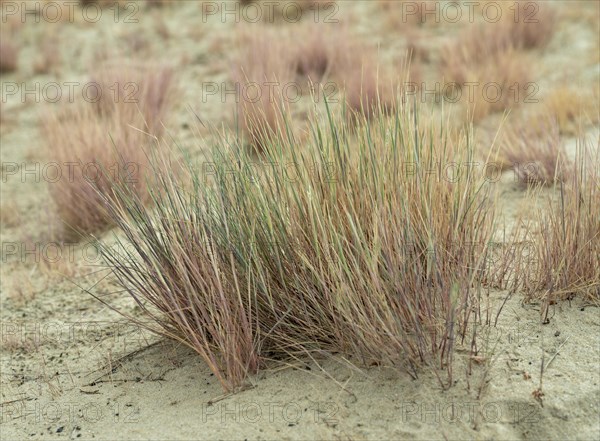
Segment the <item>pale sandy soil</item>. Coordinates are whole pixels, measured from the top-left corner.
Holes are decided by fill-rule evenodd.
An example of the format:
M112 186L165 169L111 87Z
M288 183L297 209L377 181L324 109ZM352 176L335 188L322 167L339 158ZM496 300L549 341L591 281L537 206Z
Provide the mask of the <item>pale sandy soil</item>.
M2 258L0 304L2 325L0 415L0 439L349 439L600 439L600 317L598 308L581 298L551 306L550 324L540 325L539 304L523 304L523 297L517 293L504 306L496 326L481 325L482 359L468 361L468 341L458 347L453 370L453 388L442 388L435 371L423 370L416 381L406 374L382 367L358 368L340 355L322 356L286 367L271 367L250 380L255 387L232 396L222 396L221 387L197 354L127 324L122 318L84 292L86 288L103 295L116 289L97 265L94 253L80 245L64 250L59 262L50 266L43 263L43 244L53 240L53 209L44 180L21 172L44 164L43 141L38 131L39 116L49 105L11 95L2 106L1 157L3 163L1 232ZM187 150L196 151L187 105L215 124L232 119L233 106L215 101L201 103L201 81L227 82L231 69L235 24L212 19L203 24L197 2L178 2L170 7L148 9L141 3L137 24L115 22L107 15L99 23L25 23L16 33L22 48L18 71L1 77L3 83L46 84L51 81L84 81L96 48L122 49L126 41L136 45L143 59L167 60L177 66L182 94L167 127ZM548 49L531 53L535 63L532 68L542 96L566 81L592 96L600 78L598 3L552 2L559 12L560 24ZM384 18L370 2L341 2L340 14L355 32L392 52L406 48L403 33L381 28ZM432 61L423 67L425 77L435 77L440 44L458 33L458 26L426 26L419 29ZM500 183L500 206L509 222L529 208L523 190L508 173ZM53 36L58 39L61 61L54 74L34 75L32 68L42 42ZM483 139L497 128L500 116L495 114L478 124ZM489 302L491 325L506 293L491 291ZM133 302L122 293L113 300L126 311L135 313ZM540 387L540 364L545 364L541 404L531 393ZM8 252L11 246L37 250L25 257ZM6 163L19 163L18 175L7 174ZM516 119L533 110L524 105L511 115ZM598 125L588 125L585 130L597 140ZM160 37L157 30L166 25L170 38ZM575 138L564 139L572 151Z

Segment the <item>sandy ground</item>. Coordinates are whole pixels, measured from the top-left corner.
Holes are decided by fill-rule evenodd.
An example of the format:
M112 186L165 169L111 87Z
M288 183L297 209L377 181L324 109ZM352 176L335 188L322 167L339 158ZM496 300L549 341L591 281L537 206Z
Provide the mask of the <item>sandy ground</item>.
M494 317L507 293L489 292L489 322L481 327L482 358L468 359L468 342L458 348L453 369L453 388L443 388L435 371L423 370L416 381L404 373L382 368L359 368L339 355L314 357L288 366L273 366L251 379L253 387L233 396L223 396L220 385L199 357L187 349L132 326L84 291L105 294L115 290L91 247L81 244L61 248L58 262L48 264L44 257L52 254L54 214L42 172L45 162L37 121L49 104L15 95L2 102L1 156L2 161L1 220L2 261L0 302L1 336L0 439L7 439L349 439L600 439L600 317L598 308L579 298L552 306L550 324L540 325L539 304L524 304L518 293L508 300L495 327ZM234 24L212 17L204 24L196 2L177 2L172 6L149 9L140 2L139 23L125 23L106 15L96 24L79 19L72 23L25 23L15 32L22 47L18 72L2 76L3 98L7 82L44 85L54 81L83 81L98 48L121 49L131 44L143 58L154 57L176 64L183 91L168 127L186 149L195 150L188 104L213 123L231 120L232 106L217 100L202 104L201 81L225 82L230 75ZM561 21L548 49L532 53L541 96L567 80L591 95L600 78L598 3L553 2ZM340 15L364 39L379 39L389 51L405 49L407 40L378 27L385 17L370 2L341 2ZM440 43L457 34L458 26L426 25L419 29L432 60L423 67L426 78L434 75ZM523 189L508 175L502 180L500 205L509 219L523 211ZM57 40L61 61L52 73L38 75L32 71L43 41ZM478 130L486 134L496 127L501 116L493 115L480 123ZM122 293L114 300L128 312L135 313L133 302ZM532 395L541 385L544 396L539 401ZM512 115L516 118L530 110L524 106ZM585 129L597 139L597 125ZM573 147L574 137L564 141Z

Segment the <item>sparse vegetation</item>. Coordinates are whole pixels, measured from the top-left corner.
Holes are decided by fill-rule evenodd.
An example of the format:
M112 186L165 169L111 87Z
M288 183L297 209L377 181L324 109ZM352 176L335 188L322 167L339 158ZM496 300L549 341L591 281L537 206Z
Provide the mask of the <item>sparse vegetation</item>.
M415 73L419 71L413 68L405 57L400 57L391 65L380 62L376 48L362 43L351 35L343 25L326 30L312 24L303 24L295 30L303 37L294 51L289 50L292 40L290 35L281 33L277 40L267 31L241 33L239 40L244 48L233 75L239 96L239 123L249 142L260 152L273 136L283 125L280 117L290 110L290 105L302 109L297 103L302 99L307 103L312 93L316 93L333 103L344 102L347 106L349 122L360 114L369 115L382 111L389 112L393 110L399 95L403 93L403 82L415 80L408 72ZM324 87L325 89L316 91L315 88Z
M18 64L18 49L12 41L7 36L3 35L0 38L0 74L13 72L17 70Z
M546 307L542 314L546 320L549 305L561 299L570 298L577 294L586 295L597 304L600 300L600 150L583 140L581 140L572 174L565 181L558 184L558 196L549 199L544 210L537 216L538 231L532 231L532 243L535 244L533 255L520 270L525 277L524 289L529 299L543 299Z
M253 32L249 31L240 33L240 40L245 46L240 56L238 64L234 68L233 76L235 89L238 96L238 124L247 140L255 150L262 151L265 147L281 128L282 124L280 117L289 104L287 97L283 95L284 89L294 81L294 68L291 62L288 48L284 39L277 40L267 32Z
M104 67L93 78L93 82L99 85L98 94L89 102L82 100L75 103L63 103L61 108L45 117L42 126L47 145L47 158L58 164L57 179L50 180L50 193L67 228L66 236L76 233L92 233L103 229L110 224L105 212L105 201L117 202L111 192L110 180L115 180L124 183L144 200L147 196L146 183L148 160L151 146L156 144L156 139L162 132L162 123L171 102L173 71L168 68L160 68L153 71L129 67L113 68ZM97 191L106 196L106 201L99 198Z
M515 8L513 4L498 23L488 23L472 26L464 31L457 39L443 50L441 68L446 81L456 82L461 87L473 82L478 85L475 102L468 102L474 121L478 121L489 114L507 109L529 100L532 62L530 57L522 51L545 46L554 32L555 22L555 13L551 6L534 2L521 3ZM483 89L493 86L492 95L488 96Z
M557 122L550 118L528 119L516 127L512 126L504 138L501 153L506 163L510 165L520 182L529 185L551 185L558 181L564 181L569 172L570 166L560 136Z
M528 49L543 48L549 43L555 31L556 25L556 13L551 2L542 2L522 0L509 5L503 24L506 28L505 32L510 38L513 47L517 48Z
M1 1L0 84L0 202L1 438L189 439L194 437L283 439L426 439L567 438L598 439L598 386L597 309L600 305L600 171L599 2L372 0L336 2L329 0L233 0L229 1L121 0Z
M407 27L411 26L427 24L440 23L439 14L436 14L435 1L428 0L424 1L388 0L378 0L377 4L382 11L386 14L386 23L390 29L397 30L402 30ZM426 15L429 10L429 17Z
M599 110L598 103L598 88L590 94L589 92L583 93L573 87L563 86L552 90L543 100L544 110L557 119L561 134L570 135L581 135L580 131L590 124L598 123L599 119L598 114Z
M466 101L474 121L478 121L493 112L501 111L519 104L528 96L531 66L527 56L506 45L505 41L498 35L478 35L478 31L471 31L452 46L447 48L443 54L442 63L446 81L456 83L461 88L470 83L473 88L473 93L464 88L460 96L462 100ZM484 34L490 34L486 28L482 28Z

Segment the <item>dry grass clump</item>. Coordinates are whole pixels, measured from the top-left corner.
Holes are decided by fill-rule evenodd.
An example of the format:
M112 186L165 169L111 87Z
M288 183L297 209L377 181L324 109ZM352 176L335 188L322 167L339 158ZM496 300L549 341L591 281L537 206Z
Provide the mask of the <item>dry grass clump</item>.
M492 232L493 212L484 177L466 166L474 155L465 133L452 143L445 130L420 129L414 107L399 105L391 117L378 113L370 122L363 118L350 136L346 121L329 112L311 123L308 145L301 145L287 125L274 136L263 152L266 169L256 168L256 158L227 137L216 144L210 163L210 186L205 169L188 168L191 185L181 185L170 172L159 172L152 196L157 201L155 211L145 207L140 198L117 188L123 204L109 204L112 218L128 240L118 244L119 253L106 244L102 252L122 287L132 295L145 315L138 320L155 331L175 338L199 352L228 392L243 387L246 376L255 372L268 360L322 351L342 352L357 364L405 367L416 377L419 365L429 365L451 371L453 349L474 330L467 325L477 318L477 281L484 271L482 251Z
M442 67L446 81L457 83L461 90L452 92L453 97L459 96L462 102L466 102L474 121L478 121L491 113L498 112L527 101L529 96L531 64L531 60L524 54L516 50L511 44L507 35L492 32L493 28L483 26L469 31L444 51L442 55Z
M388 0L378 0L377 5L385 15L385 21L388 27L394 30L401 30L404 28L416 25L431 24L435 23L439 24L441 20L440 18L439 9L436 5L437 1L428 0L424 1Z
M497 32L497 28L492 25L486 24L467 29L460 34L452 43L448 44L442 52L441 59L442 71L447 79L462 84L469 80L469 74L480 64L490 63L497 56L508 50L513 50L510 40L510 35L503 32ZM498 62L495 67L500 67Z
M174 4L175 4L175 0L146 0L146 3L148 7L154 7L161 8L166 6L170 6Z
M470 60L480 57L492 57L508 49L527 50L544 47L550 40L554 32L556 24L556 13L553 7L547 3L541 4L534 1L527 1L505 4L501 20L496 23L485 21L465 30L459 37L459 44L462 51L461 56L466 56Z
M241 19L249 21L253 23L260 17L263 22L285 24L283 23L295 24L301 21L306 22L322 22L331 23L338 18L335 13L340 9L336 7L336 0L284 0L276 2L271 2L260 0L238 0L241 7ZM259 10L253 9L247 11L245 8L252 4L258 4ZM224 5L220 5L221 9L226 7Z
M22 218L18 204L13 199L7 202L3 201L0 204L1 209L0 212L0 225L6 228L10 228L18 226L20 223Z
M113 180L125 185L142 199L147 199L146 179L150 146L156 143L154 139L162 134L162 122L169 108L172 91L173 71L169 68L150 69L118 68L101 68L91 82L98 85L99 96L90 91L90 99L96 102L79 101L72 104L65 103L61 108L43 118L42 127L47 143L47 158L58 167L56 175L49 178L50 194L57 207L59 215L68 229L65 234L98 232L111 224L105 212L107 201L116 202L111 189Z
M112 7L116 4L120 7L122 7L127 4L127 0L79 0L80 6L84 7L91 4L97 4L102 7Z
M506 110L532 100L531 95L536 87L530 82L531 60L525 55L515 50L507 50L497 54L495 58L488 58L473 64L451 64L458 60L452 61L448 66L449 80L458 83L460 90L451 92L451 99L456 100L458 96L460 102L465 103L472 119L476 122L481 120L490 114Z
M18 49L16 45L11 40L8 36L2 35L0 37L0 74L8 73L16 71L18 66Z
M510 36L513 47L527 49L542 48L548 44L554 33L557 21L557 14L551 2L540 2L525 0L510 4L509 11L505 11L504 17L506 17L504 26L506 27L505 33Z
M249 143L258 151L264 150L265 146L281 127L282 123L281 118L282 110L288 108L290 95L284 95L285 91L290 91L287 87L294 84L294 69L286 42L286 38L277 38L275 34L264 32L251 32L247 31L240 34L240 40L244 46L233 72L238 104L238 124Z
M472 115L474 120L478 121L490 114L503 111L520 105L535 102L535 94L536 86L531 80L532 59L525 55L511 50L498 55L495 62L490 61L481 66L477 71L476 77L480 85L476 87L475 98L473 102Z
M257 151L261 151L272 136L282 125L281 117L293 103L295 112L290 114L308 113L306 104L314 101L322 103L327 99L330 103L345 102L352 120L355 115L376 113L376 106L390 112L394 106L403 81L409 82L409 63L406 59L385 63L379 60L376 47L369 46L352 37L345 26L326 26L307 23L297 24L291 34L262 29L258 33L255 28L240 32L239 39L240 55L235 62L233 75L238 97L239 126L249 142ZM419 73L411 65L411 73Z
M343 37L344 43L332 45L336 54L332 78L339 86L340 94L344 99L349 115L353 119L365 116L369 117L380 112L392 112L398 101L403 95L409 82L413 82L416 87L421 80L418 66L410 60L411 54L407 51L405 56L394 59L387 59L379 52L379 48L373 45L366 44L346 33Z
M599 109L598 104L598 96L597 89L593 94L582 92L572 87L566 86L554 88L543 100L545 111L557 119L558 125L562 134L569 135L577 135L583 127L590 123L597 123L599 119L598 116Z
M283 107L292 102L315 100L322 103L326 97L330 103L345 102L352 114L369 114L374 112L374 107L381 105L383 110L390 111L396 103L398 92L402 92L403 83L420 80L420 72L416 63L409 62L408 56L393 60L380 58L377 47L365 44L354 37L345 25L328 25L304 23L297 25L291 34L272 34L266 31L257 32L253 29L249 35L242 34L240 39L244 46L237 71L234 75L243 92L249 84L265 85L265 78L278 83L281 87L275 101L283 102ZM258 113L265 124L243 126L245 131L251 126L258 127L263 126L273 129L282 122L275 119L280 113L270 100L266 99L250 101L242 92L241 97L247 109L241 109L251 115ZM265 141L252 134L250 141L259 145ZM260 93L261 98L268 97L268 93ZM294 86L286 89L287 84ZM289 46L295 46L291 52Z
M340 70L344 65L342 64L343 58L353 50L353 46L349 40L349 36L345 27L339 26L308 23L297 29L302 36L296 44L296 50L292 61L296 68L296 72L299 76L307 78L314 82L318 82L330 74Z
M563 181L570 172L570 168L560 136L557 122L550 118L540 118L536 119L530 119L519 125L512 126L504 136L500 154L504 160L513 170L519 182L529 185L551 185L558 181Z
M540 212L538 218L539 231L531 238L534 244L533 257L522 270L529 276L525 280L524 289L529 299L541 299L545 301L546 306L560 299L569 298L576 294L585 294L596 302L600 301L600 148L593 149L582 141L572 175L558 186L558 197L549 200L545 209Z
M515 104L530 102L529 79L531 75L531 61L523 54L524 50L542 47L550 40L555 27L555 13L551 6L541 5L536 2L518 3L516 9L513 5L503 12L503 19L496 23L483 23L467 29L443 50L441 67L445 80L457 83L462 88L469 82L475 82L479 84L476 95L477 99L473 108L473 117L475 122L493 112L501 111ZM491 100L482 95L482 87L491 83L496 83L502 88L500 100Z
M354 66L338 76L343 86L343 94L351 119L361 119L363 115L369 118L382 112L387 113L392 112L398 101L398 95L402 93L400 78L404 77L408 80L405 74L401 74L395 82L384 69L379 69L377 61L368 52L363 52L364 58L356 57ZM402 72L407 72L403 68Z
M307 76L310 82L319 81L329 89L333 86L335 93L327 97L346 103L350 119L354 120L356 116L377 114L379 110L392 112L399 95L405 91L404 84L413 81L416 85L420 79L419 67L414 63L409 63L409 56L394 60L384 60L379 56L377 47L370 46L352 37L347 28L341 27L324 33L321 26L313 32L308 27L306 42L300 45L296 61L298 74Z
M451 62L453 58L458 58L457 63L471 63L493 57L509 49L526 50L543 47L548 43L555 29L556 21L556 13L552 6L532 1L517 2L517 9L512 2L507 9L503 11L501 20L496 23L488 22L476 24L462 32L456 41L449 46L443 53L443 60L447 63Z

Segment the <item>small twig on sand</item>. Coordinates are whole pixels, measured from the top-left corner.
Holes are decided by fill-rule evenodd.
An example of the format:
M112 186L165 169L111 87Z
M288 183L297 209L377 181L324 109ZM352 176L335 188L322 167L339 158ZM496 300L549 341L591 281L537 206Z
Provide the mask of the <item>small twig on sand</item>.
M223 394L209 400L206 404L210 406L231 396L238 393L249 390L254 389L256 386L249 384L243 386L234 392L231 392Z
M549 366L551 363L559 353L560 350L566 343L570 338L570 336L568 336L558 348L556 352L548 362L543 369L544 370L546 370Z
M100 368L91 372L95 372L109 368L107 372L104 373L94 380L84 386L94 386L98 382L104 377L114 372L118 368L122 366L126 361L130 360L139 354L163 342L160 340L142 348L137 349L125 355L120 357L112 363L110 362Z

